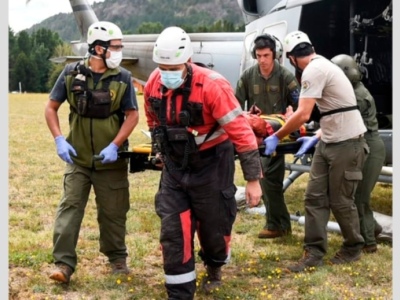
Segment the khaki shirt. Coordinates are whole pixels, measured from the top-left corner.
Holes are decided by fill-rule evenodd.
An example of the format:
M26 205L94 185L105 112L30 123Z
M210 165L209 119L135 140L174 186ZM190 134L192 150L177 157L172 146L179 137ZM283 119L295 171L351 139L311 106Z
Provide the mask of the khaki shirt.
M302 73L300 98L314 98L321 113L327 112L335 109L354 106L357 105L355 94L351 83L341 69L330 61L318 54L307 66ZM364 124L359 110L355 109L350 111L340 112L325 116L320 121L320 125L322 133L321 139L327 143L333 143L343 141L363 134L367 130Z

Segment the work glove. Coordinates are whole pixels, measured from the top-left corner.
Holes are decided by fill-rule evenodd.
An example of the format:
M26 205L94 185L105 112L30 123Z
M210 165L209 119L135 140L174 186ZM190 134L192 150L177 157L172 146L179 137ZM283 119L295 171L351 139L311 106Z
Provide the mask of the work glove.
M115 144L112 142L98 154L103 157L104 157L101 162L101 163L105 164L107 163L111 163L116 161L118 157L118 155L117 151L119 147Z
M265 120L258 116L257 115L245 113L246 114L244 114L250 125L253 131L257 137L263 137L267 136L266 124Z
M60 135L55 138L55 142L57 147L57 153L60 158L64 161L68 163L73 164L73 162L70 156L70 152L73 156L77 156L77 154L74 148L65 140L64 136Z
M265 146L265 150L264 154L268 156L272 155L274 153L277 146L279 142L279 138L274 134L265 139L264 142Z
M316 135L309 137L310 136L306 136L298 138L296 141L301 142L302 142L302 144L300 148L296 154L293 155L296 157L300 157L305 154L308 150L315 146L319 140L319 139Z

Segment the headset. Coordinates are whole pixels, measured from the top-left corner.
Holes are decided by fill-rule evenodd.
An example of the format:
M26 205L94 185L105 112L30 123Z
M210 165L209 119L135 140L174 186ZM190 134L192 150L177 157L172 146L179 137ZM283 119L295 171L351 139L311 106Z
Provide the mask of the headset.
M253 47L251 51L251 55L253 59L255 59L257 58L256 53L256 43L261 40L268 41L270 42L272 46L273 58L274 60L276 56L276 38L273 36L267 33L265 34L260 35L254 40L253 45ZM264 47L257 47L260 48L271 48L268 46Z

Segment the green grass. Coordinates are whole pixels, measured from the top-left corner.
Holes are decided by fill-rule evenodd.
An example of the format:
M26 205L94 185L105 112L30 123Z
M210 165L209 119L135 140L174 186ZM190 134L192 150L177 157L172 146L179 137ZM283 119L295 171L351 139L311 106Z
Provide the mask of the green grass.
M9 100L9 299L38 299L61 300L89 299L93 300L166 299L161 254L158 241L160 225L154 210L154 197L160 173L156 171L147 171L129 175L131 207L128 216L126 240L129 252L129 266L133 272L128 276L110 275L107 260L99 251L97 222L93 194L91 194L82 226L77 248L79 259L77 268L68 287L51 281L48 276L53 266L52 255L52 232L55 213L60 196L64 163L57 157L55 145L44 120L44 109L48 94L11 94ZM233 230L231 262L223 268L224 285L207 298L199 289L195 299L314 299L392 299L392 249L390 245L380 244L378 254L364 255L360 261L344 266L326 266L301 274L288 273L284 268L301 257L304 228L293 222L293 236L271 240L257 240L257 234L264 224L264 216L254 215L239 211ZM293 214L297 211L304 215L303 197L308 175L304 174L284 193L289 210ZM392 185L378 184L372 193L373 210L392 216ZM143 100L140 95L140 122L130 138L131 146L149 141L139 130L147 129L143 108ZM341 235L329 233L327 261L336 252L342 241ZM60 122L65 135L68 131L67 116L69 107L62 105ZM234 182L239 186L245 185L238 162ZM204 275L204 269L198 257L196 266L199 281Z

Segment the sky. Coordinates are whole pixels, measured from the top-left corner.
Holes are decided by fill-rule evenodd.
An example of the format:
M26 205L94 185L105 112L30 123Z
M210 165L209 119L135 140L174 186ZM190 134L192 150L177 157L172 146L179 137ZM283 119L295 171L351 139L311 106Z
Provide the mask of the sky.
M9 0L8 3L9 14L8 15L8 23L15 33L28 28L46 19L59 13L72 13L72 11L69 0L31 0L27 5L26 0ZM91 5L95 2L102 2L105 0L87 0Z

